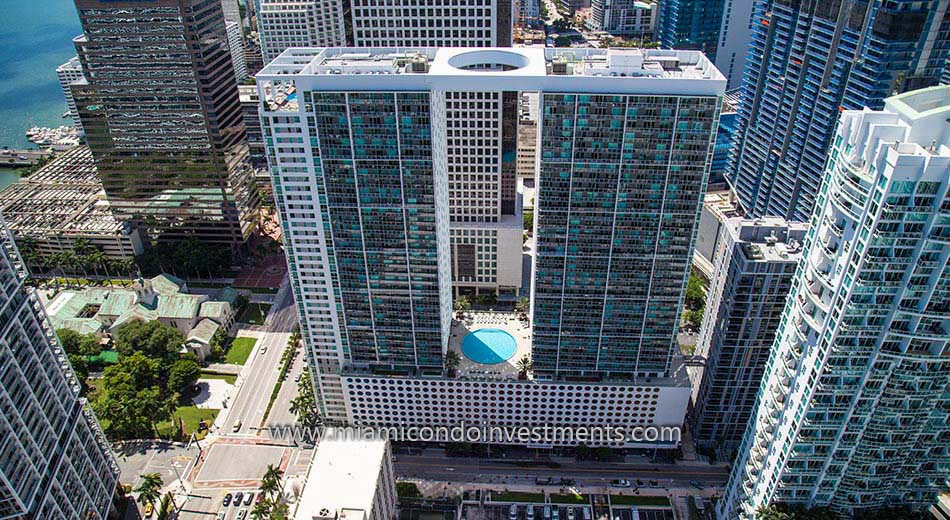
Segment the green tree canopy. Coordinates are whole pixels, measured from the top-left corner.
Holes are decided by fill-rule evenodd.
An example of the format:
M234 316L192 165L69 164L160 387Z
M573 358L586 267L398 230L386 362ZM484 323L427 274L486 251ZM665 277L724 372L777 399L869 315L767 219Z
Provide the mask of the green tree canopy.
M141 438L153 436L155 424L170 418L174 407L173 395L162 388L164 384L159 377L158 371L159 361L146 357L141 351L120 358L119 362L104 369L102 390L92 405L99 418L106 424L106 432L111 436L121 438Z
M134 320L120 326L116 332L115 337L116 343L115 347L124 357L139 351L149 358L162 360L169 365L178 358L178 354L184 339L183 335L177 330L158 321L148 321Z
M180 393L185 393L188 388L195 384L200 375L201 368L196 360L183 358L172 364L168 376L168 386Z
M98 335L92 334L81 334L70 329L62 328L56 331L58 337L63 347L68 354L97 355L101 352Z

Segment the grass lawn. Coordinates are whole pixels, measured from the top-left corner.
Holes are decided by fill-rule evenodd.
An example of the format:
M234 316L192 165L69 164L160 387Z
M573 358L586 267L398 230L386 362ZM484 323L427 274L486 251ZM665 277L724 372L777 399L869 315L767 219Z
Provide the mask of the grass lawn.
M508 492L492 492L492 502L509 502L532 503L539 503L543 504L545 500L544 494L538 493L519 492L512 491Z
M242 365L246 362L257 340L257 338L239 337L234 339L224 359L224 363Z
M190 433L196 431L200 420L205 420L210 427L220 410L215 409L200 409L193 405L186 406L178 406L173 414L171 421L167 421L157 424L157 428L160 434L164 437L174 437L176 431L178 426L178 419L181 418L184 423L185 435L190 435ZM199 439L205 437L206 431L197 435Z
M551 494L550 497L552 503L559 504L571 504L590 505L590 499L589 495L577 495Z
M248 303L237 320L238 322L253 325L263 325L265 319L270 306L269 304L259 303Z
M223 380L233 385L236 382L237 376L232 374L226 374L210 372L202 371L200 374L199 379L214 379Z
M610 495L611 504L615 506L621 505L638 506L648 506L671 507L668 497L658 496L652 496Z

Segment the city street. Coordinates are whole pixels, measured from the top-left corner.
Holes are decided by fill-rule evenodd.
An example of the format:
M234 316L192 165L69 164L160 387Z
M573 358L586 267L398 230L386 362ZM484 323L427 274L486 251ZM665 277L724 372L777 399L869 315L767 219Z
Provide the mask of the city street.
M285 278L281 285L268 314L250 358L239 376L240 385L234 397L227 408L220 413L228 415L220 422L221 430L215 433L227 436L238 434L256 435L278 376L281 356L287 345L291 333L297 321L297 315L289 282L289 278ZM295 396L282 391L280 396L288 401ZM285 403L281 405L285 408L290 405ZM280 408L276 402L274 408ZM299 358L296 363L303 363ZM235 431L235 424L240 426Z
M266 427L277 426L284 426L291 425L296 423L296 416L290 412L290 401L297 396L299 384L296 380L303 372L306 368L303 349L300 348L287 375L286 379L283 383L266 421Z
M675 490L692 488L691 481L709 488L721 488L728 479L728 467L721 465L714 466L705 464L683 463L673 465L652 463L646 458L644 462L610 463L591 461L581 461L566 463L554 468L543 465L527 465L512 461L471 458L447 457L439 451L430 454L414 455L398 453L394 471L399 477L421 479L433 481L503 485L534 485L537 478L572 479L579 488L608 488L612 479L642 480L647 488L650 481L656 481L655 487Z

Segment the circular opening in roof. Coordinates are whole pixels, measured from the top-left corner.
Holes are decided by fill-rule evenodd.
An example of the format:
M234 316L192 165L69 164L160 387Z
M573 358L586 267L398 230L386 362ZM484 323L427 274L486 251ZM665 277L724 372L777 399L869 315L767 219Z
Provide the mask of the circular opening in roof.
M448 62L452 67L463 70L495 72L499 72L515 70L527 66L529 62L528 58L520 54L513 52L501 50L476 50L462 53L449 58Z
M493 328L483 328L467 334L463 339L461 350L466 357L477 363L490 365L504 362L511 358L517 350L516 340L511 334L501 329Z

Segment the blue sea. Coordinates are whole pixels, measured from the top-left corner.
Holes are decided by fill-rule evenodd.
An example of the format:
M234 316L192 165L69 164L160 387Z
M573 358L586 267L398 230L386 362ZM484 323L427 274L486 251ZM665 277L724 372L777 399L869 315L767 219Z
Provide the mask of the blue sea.
M68 109L55 72L56 67L76 54L72 39L82 32L73 0L3 0L0 18L0 146L23 148L36 148L26 139L25 132L30 126L57 126L71 123L60 116ZM9 170L0 169L0 189L15 181L16 175Z

